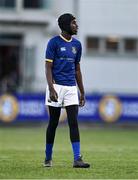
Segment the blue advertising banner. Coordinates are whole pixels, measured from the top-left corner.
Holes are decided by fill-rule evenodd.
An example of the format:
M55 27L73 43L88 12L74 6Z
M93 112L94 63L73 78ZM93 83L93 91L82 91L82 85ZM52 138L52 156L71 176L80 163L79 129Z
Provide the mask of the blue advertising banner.
M84 107L79 109L79 120L95 122L111 122L109 123L118 122L131 122L129 123L137 122L138 124L138 96L124 95L115 95L100 94L96 95L87 95L86 98L86 103ZM17 94L13 95L9 94L2 94L0 97L0 122L10 123L13 122L28 122L47 121L48 119L48 114L45 105L45 95L43 94ZM66 113L64 109L63 109L61 113L60 121L64 121L66 118Z
M86 96L86 103L84 108L80 109L79 116L80 119L85 119L99 122L103 121L108 122L137 122L138 124L138 96L124 95L106 95L104 94L100 95Z

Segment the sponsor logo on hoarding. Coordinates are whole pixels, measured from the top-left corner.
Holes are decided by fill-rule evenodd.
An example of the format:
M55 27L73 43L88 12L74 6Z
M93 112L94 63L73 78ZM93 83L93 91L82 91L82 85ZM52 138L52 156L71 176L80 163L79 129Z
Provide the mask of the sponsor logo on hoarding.
M13 96L11 95L3 95L1 96L0 97L0 120L6 122L10 122L14 120L19 112L19 107L17 99Z
M104 96L101 100L99 104L99 112L102 119L107 122L113 122L117 121L121 114L122 110L122 105L120 101L117 97L113 96Z
M138 102L133 101L135 102L131 101L133 102L128 101L130 102L124 102L123 105L123 115L129 117L133 118L131 117L133 117L138 119Z
M85 106L84 107L79 109L79 115L82 116L94 116L96 114L98 106L98 102L94 100L90 101L91 100L86 100Z
M28 99L30 100L21 100L19 101L20 111L20 115L26 116L30 117L29 116L37 117L41 116L45 113L45 109L44 102L38 99L36 100Z

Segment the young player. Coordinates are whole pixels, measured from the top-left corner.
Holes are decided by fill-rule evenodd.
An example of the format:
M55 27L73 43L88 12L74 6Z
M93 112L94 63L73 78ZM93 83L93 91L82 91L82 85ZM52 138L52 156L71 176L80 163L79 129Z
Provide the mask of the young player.
M46 148L45 152L46 156L44 166L47 167L52 167L52 151L54 142L55 134L59 119L61 110L61 107L65 107L66 109L68 121L70 132L70 138L72 146L74 157L73 168L89 168L90 166L89 164L84 162L80 153L80 139L77 119L78 113L78 105L84 106L85 102L85 97L83 84L80 66L81 53L82 49L81 44L78 40L71 36L77 34L78 26L76 22L76 18L71 14L62 14L58 19L58 24L61 30L61 34L58 36L52 38L48 43L46 51L46 75L48 86L46 92L46 104L49 109L49 122L46 133ZM78 101L78 95L76 83L77 83L80 93Z

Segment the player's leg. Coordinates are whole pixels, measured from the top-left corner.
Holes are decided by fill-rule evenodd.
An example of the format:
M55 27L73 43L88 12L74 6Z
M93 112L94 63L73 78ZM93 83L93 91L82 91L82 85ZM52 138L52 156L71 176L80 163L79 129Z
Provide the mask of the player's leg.
M74 162L73 167L78 168L87 168L91 166L87 163L83 162L80 152L80 138L78 124L77 118L78 116L78 105L69 105L71 106L66 106L67 115L68 119L68 121L70 132L70 138L72 145L73 152L74 156Z
M64 104L66 109L68 120L69 127L70 131L70 138L72 145L72 147L74 155L74 160L78 159L80 156L80 138L78 124L77 120L78 114L78 105L79 103L78 98L78 94L77 87L75 86L70 86L72 87L68 87L66 94L65 92L64 100Z
M55 137L56 129L58 125L60 115L61 109L61 107L56 107L48 106L49 110L49 121L46 132L46 148L45 152L46 156L45 164L48 164L52 159L52 151Z
M69 128L70 134L70 138L72 145L74 156L74 160L77 160L80 156L80 138L78 124L77 120L78 112L78 105L69 105L71 106L66 106L67 115L68 119Z
M47 105L49 112L49 123L47 127L46 134L46 149L45 151L46 157L44 166L48 167L52 166L50 165L52 157L52 152L54 141L56 130L58 123L60 115L62 103L62 97L63 99L61 91L62 87L61 85L53 84L54 88L58 95L58 102L54 102L50 100L50 92L48 87L47 85L46 91L46 95L45 104Z

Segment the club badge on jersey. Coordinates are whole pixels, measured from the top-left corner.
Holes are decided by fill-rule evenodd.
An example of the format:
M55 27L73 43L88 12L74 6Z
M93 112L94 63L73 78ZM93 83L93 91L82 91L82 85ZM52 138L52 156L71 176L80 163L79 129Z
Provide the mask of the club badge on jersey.
M75 54L77 53L76 47L72 47L72 53Z

